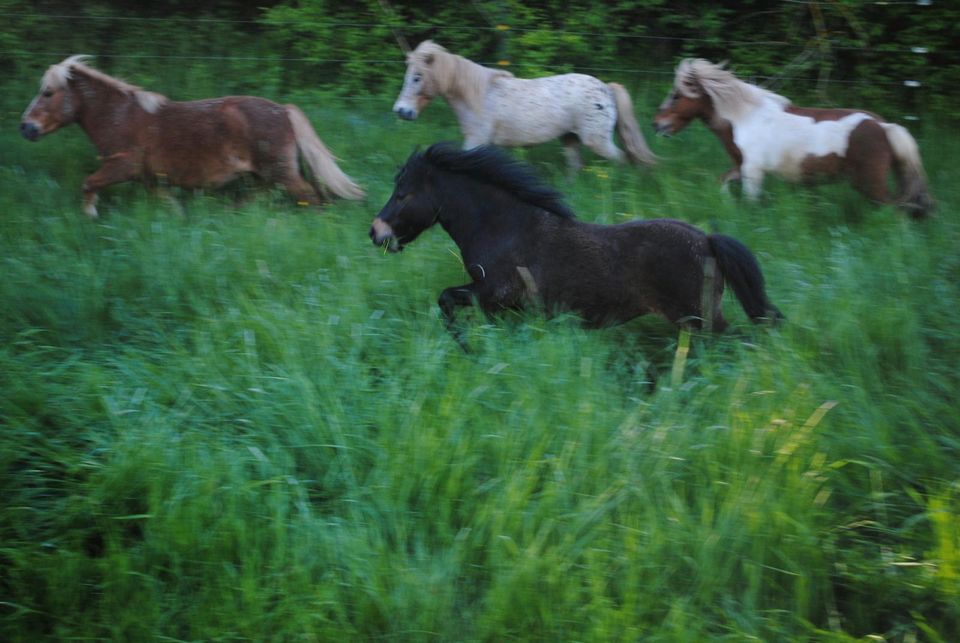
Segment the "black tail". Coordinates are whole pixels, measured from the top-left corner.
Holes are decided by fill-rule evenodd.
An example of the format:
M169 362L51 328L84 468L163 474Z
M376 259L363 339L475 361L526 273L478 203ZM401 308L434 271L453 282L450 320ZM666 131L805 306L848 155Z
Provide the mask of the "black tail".
M756 258L746 246L732 237L720 234L711 234L707 238L720 272L731 288L749 318L756 323L765 320L773 320L784 319L784 315L768 299L765 290L764 278Z

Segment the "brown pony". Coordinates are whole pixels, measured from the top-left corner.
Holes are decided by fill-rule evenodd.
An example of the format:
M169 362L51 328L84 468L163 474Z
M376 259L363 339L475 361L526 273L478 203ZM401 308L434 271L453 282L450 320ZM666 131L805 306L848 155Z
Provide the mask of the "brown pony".
M904 127L886 121L866 110L794 107L787 98L740 80L722 66L702 59L685 60L677 67L673 89L653 119L657 133L668 135L678 132L698 117L719 138L735 165L722 178L724 184L741 179L744 193L749 198L759 197L764 173L773 173L792 181L809 182L830 177L847 177L856 189L873 201L885 204L894 203L915 217L922 217L933 209L916 141ZM892 169L900 182L899 194L893 197L888 190L887 176Z
M319 204L328 189L340 198L361 199L364 193L337 165L334 158L316 134L302 111L294 105L282 106L260 97L234 96L180 103L113 78L84 64L85 56L72 56L49 68L42 78L41 89L23 115L19 131L31 142L70 123L78 123L94 144L103 165L82 184L84 213L96 218L97 192L104 187L134 179L150 186L178 186L186 188L219 187L247 174L269 183L279 183L300 203ZM312 184L300 174L298 152L313 175Z

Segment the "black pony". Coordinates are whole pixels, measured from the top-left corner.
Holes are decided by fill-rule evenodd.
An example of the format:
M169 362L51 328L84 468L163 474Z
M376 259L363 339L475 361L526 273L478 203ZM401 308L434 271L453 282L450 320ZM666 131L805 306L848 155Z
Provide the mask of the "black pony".
M634 221L610 226L579 222L557 191L544 184L529 167L495 147L483 146L466 151L442 142L412 155L396 176L394 193L371 224L370 235L373 243L396 253L438 221L459 248L470 282L443 290L438 302L449 328L453 324L455 307L477 303L486 314L536 303L550 312L562 310L578 313L591 327L620 323L648 313L660 314L675 324L720 331L727 327L719 303L727 280L748 316L755 322L783 317L777 308L768 300L760 267L749 249L731 236L705 233L687 223L669 219Z

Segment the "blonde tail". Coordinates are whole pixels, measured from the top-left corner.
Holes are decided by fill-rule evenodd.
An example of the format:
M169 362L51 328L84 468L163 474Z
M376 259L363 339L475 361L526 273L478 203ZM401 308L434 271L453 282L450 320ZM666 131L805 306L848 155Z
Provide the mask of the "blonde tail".
M652 165L656 164L657 158L649 148L640 130L634 114L632 101L625 87L618 83L611 82L607 85L612 91L615 101L617 112L617 128L631 162L635 164L642 164Z
M297 145L300 152L311 171L315 182L330 189L336 195L346 199L360 200L365 196L363 190L348 176L338 167L332 154L320 139L304 114L297 106L288 103L285 107L294 132Z
M897 124L889 123L882 123L889 142L893 150L897 165L897 173L900 180L901 191L897 205L916 217L924 217L934 209L934 202L928 190L926 176L923 168L918 146L916 141L906 128Z

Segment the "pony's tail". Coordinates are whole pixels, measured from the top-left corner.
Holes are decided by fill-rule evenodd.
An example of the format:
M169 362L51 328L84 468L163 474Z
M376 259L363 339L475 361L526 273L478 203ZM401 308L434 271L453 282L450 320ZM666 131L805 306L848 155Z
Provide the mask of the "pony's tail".
M744 244L730 236L719 234L710 234L707 239L720 273L729 285L749 318L755 323L767 320L780 320L785 318L778 308L771 303L766 295L764 278L757 260L753 254Z
M303 158L310 169L316 186L321 191L324 186L330 189L336 195L346 199L358 200L364 198L364 191L338 167L332 154L320 139L304 114L296 105L289 104L285 106L289 120L292 126L297 146Z
M897 173L900 181L901 191L896 204L915 217L922 218L934 210L934 202L928 190L926 177L922 164L917 142L905 127L892 123L882 123L887 138L893 150L897 166Z
M617 129L626 149L629 159L635 164L642 164L652 165L656 164L657 159L648 146L641 132L635 117L631 98L624 86L618 83L611 82L607 84L611 90L614 98L617 111Z

